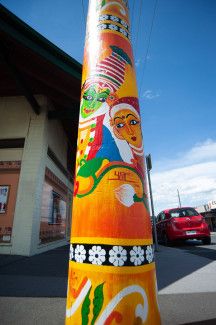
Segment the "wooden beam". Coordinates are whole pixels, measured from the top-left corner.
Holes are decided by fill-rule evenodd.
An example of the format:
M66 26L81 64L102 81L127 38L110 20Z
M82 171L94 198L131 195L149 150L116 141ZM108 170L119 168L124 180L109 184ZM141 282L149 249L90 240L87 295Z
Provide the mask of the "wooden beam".
M9 139L0 139L0 149L17 148L23 148L24 146L25 138L11 138Z

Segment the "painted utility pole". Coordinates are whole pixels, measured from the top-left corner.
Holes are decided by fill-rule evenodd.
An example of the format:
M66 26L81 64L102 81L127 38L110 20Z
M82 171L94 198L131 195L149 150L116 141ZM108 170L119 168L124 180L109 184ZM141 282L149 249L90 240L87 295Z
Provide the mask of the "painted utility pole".
M76 177L74 187L74 195L68 285L66 313L66 324L79 325L95 324L99 325L118 324L126 325L139 324L148 324L155 325L160 324L160 316L158 307L154 255L151 227L146 189L146 180L140 116L133 55L130 40L130 30L128 5L126 0L90 0L89 6L83 68L81 100L76 163Z

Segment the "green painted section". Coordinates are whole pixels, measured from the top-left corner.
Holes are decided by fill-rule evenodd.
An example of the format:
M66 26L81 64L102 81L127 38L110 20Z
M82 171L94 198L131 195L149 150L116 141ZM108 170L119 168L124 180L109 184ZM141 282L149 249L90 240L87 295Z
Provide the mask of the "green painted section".
M93 318L91 322L91 325L94 325L102 308L104 300L103 288L104 284L103 282L102 284L98 285L95 290L94 292L93 307Z
M89 319L90 307L91 301L89 297L90 296L91 288L90 288L86 297L85 298L84 302L83 302L81 310L82 320L82 325L88 325Z

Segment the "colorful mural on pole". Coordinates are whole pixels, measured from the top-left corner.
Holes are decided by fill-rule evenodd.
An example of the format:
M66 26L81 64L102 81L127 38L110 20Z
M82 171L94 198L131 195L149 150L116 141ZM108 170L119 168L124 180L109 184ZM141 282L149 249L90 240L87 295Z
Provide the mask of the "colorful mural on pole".
M160 319L157 296L154 255L151 228L146 191L146 182L140 112L138 99L133 55L130 40L129 10L127 0L90 0L87 25L87 31L84 55L80 113L78 136L73 208L66 314L66 324L80 325L137 324L160 324Z

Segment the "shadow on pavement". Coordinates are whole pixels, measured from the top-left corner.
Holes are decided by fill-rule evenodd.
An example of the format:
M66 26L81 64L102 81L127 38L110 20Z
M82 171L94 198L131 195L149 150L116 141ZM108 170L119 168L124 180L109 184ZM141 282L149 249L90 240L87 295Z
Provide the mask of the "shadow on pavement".
M216 318L208 320L207 320L195 322L180 324L183 325L215 325L216 323Z
M30 257L3 255L0 256L0 275L1 279L0 284L0 296L15 297L66 297L68 268L69 252L69 245L52 250Z
M188 253L203 257L213 260L216 260L216 247L215 249L216 244L214 243L210 244L212 245L206 246L204 245L200 247L200 246L197 245L201 245L201 241L197 241L193 240L194 241L188 241L184 244L180 243L175 246L177 248L184 250ZM211 248L213 245L214 249Z
M15 297L66 297L68 268L69 245L51 250L41 254L30 257L4 255L0 255L0 296ZM201 268L207 265L216 259L216 250L204 246L199 248L194 242L186 245L178 245L175 247L168 247L160 246L160 252L156 253L156 258L158 289L160 290L179 280Z
M201 243L201 241L189 241L185 243L176 243L175 246L169 247L160 246L160 251L156 255L156 269L157 273L158 289L160 290L179 280L211 263L214 260L216 260L216 253L215 242L208 246L199 246ZM211 250L212 245L215 248Z

